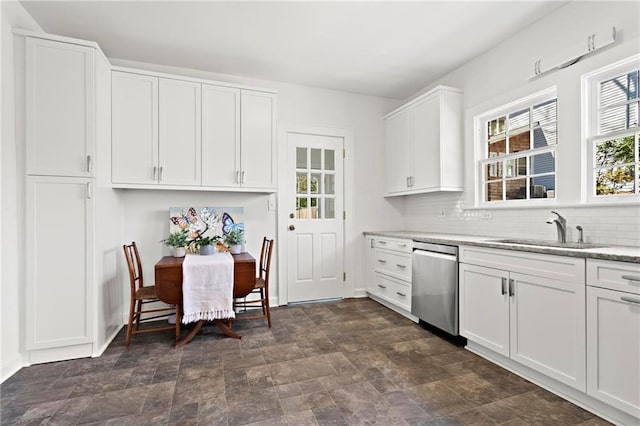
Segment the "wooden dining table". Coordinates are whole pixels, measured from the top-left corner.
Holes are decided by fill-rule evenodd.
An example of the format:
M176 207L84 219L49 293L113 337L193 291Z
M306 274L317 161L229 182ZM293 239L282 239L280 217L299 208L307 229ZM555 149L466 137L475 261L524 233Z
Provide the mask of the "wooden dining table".
M170 256L165 256L158 261L155 265L155 284L157 297L162 301L168 304L178 305L182 306L182 294L183 270L182 265L185 257L178 258ZM234 262L234 277L233 298L239 298L244 297L249 294L255 285L256 275L256 259L248 253L232 254ZM178 348L190 342L204 325L205 320L199 320L186 336L178 341L174 347ZM213 322L224 334L230 337L239 339L242 337L233 331L226 323L224 319L218 319ZM175 319L180 322L180 317Z

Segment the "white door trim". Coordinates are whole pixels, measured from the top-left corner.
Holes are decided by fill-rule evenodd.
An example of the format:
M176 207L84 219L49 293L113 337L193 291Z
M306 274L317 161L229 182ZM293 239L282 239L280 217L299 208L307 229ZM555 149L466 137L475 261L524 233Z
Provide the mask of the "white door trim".
M353 203L354 173L353 148L354 139L353 130L324 127L310 126L278 122L278 169L282 170L287 167L287 133L297 133L326 136L343 137L346 154L344 161L344 186L343 191L345 216L344 225L344 270L346 274L346 280L343 294L345 298L354 297L354 275L355 243L357 236L351 235L353 231L353 217L354 207ZM287 229L289 209L286 208L287 173L280 171L278 175L278 181L277 204L278 208L277 221L277 233L278 241L276 245L278 256L278 305L286 305L288 301L288 246Z

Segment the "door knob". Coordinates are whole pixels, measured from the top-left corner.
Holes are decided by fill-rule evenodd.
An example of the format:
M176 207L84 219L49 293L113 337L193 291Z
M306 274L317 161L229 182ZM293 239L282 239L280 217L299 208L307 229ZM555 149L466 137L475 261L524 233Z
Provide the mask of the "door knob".
M295 226L293 225L289 225L289 230L291 230L291 231L295 230Z

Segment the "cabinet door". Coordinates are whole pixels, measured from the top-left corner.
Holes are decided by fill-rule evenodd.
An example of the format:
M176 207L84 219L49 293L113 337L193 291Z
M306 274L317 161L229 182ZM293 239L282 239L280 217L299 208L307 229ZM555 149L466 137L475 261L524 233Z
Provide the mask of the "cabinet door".
M365 256L366 263L365 284L365 288L367 292L374 294L376 293L375 272L375 254L376 250L374 244L374 237L366 237L366 241L365 248L366 251Z
M202 84L202 185L207 186L217 186L230 187L239 186L240 180L240 90L232 88Z
M93 161L95 141L95 94L94 49L87 47L64 43L27 37L26 42L26 130L27 152L27 173L33 175L72 176L93 176Z
M409 177L412 176L411 159L411 109L406 109L390 117L385 120L385 152L387 179L387 192L390 193L409 190Z
M276 108L276 98L274 94L261 92L241 90L241 164L240 179L242 187L255 188L263 188L267 189L276 187L276 145L275 130Z
M585 391L585 377L586 373L585 358L585 285L581 283L571 283L514 273L511 274L513 292L510 311L511 321L511 358L542 373L577 389Z
M413 107L412 132L413 130L413 152L412 159L416 162L413 167L414 171L411 190L423 189L435 189L440 187L441 183L440 146L440 96L438 92L421 101Z
M32 176L27 178L27 244L28 258L26 274L26 349L32 350L87 343L92 342L92 331L91 316L93 276L93 218L92 179Z
M640 296L634 294L618 292L594 287L587 287L587 394L599 399L640 419Z
M472 341L505 356L509 356L509 305L507 288L508 272L461 263L459 279L460 297L459 301L460 323L460 334Z
M113 71L112 76L112 183L151 184L158 182L158 78L137 74Z
M160 78L159 83L159 120L158 179L160 184L175 185L201 185L201 84L178 80Z

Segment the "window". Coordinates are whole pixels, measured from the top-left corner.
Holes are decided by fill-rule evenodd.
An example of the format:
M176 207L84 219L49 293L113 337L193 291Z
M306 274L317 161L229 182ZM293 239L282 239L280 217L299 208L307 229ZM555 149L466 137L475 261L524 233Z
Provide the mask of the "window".
M479 192L482 205L512 204L518 200L551 199L556 197L555 156L555 147L557 143L557 101L555 88L534 95L486 113L476 118L476 124L479 128L479 157L478 164L481 176Z
M640 104L639 88L640 68L640 54L626 60L590 74L583 78L587 96L586 103L587 139L589 166L589 201L635 201L640 199L640 142L639 116Z

